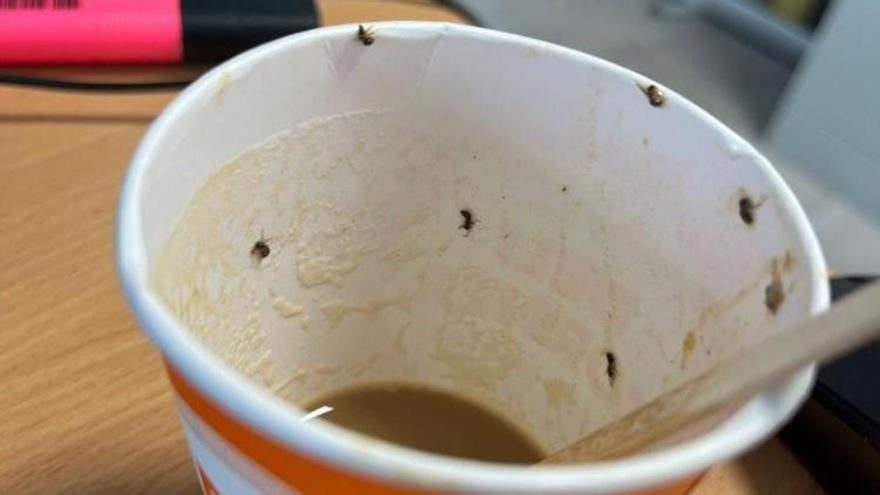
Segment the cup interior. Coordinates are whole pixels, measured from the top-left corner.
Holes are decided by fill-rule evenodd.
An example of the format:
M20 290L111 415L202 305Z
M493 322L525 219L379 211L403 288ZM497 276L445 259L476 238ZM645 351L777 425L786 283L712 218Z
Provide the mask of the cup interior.
M144 182L141 224L152 290L183 325L227 365L295 405L332 390L377 382L405 382L451 391L497 412L527 431L544 450L552 452L820 308L822 261L794 198L765 160L741 139L675 93L646 78L588 56L531 40L442 25L385 24L377 28L373 45L358 43L355 26L276 43L225 65L188 92L151 147Z

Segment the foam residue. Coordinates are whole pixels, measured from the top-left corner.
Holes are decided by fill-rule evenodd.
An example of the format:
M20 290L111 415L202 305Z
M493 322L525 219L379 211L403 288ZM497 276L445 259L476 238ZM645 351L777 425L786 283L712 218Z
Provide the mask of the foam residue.
M668 215L651 217L654 177L643 178L674 164L632 165L607 149L596 153L593 114L602 108L585 107L570 129L573 146L548 149L506 138L506 125L483 126L481 113L461 120L458 109L432 108L434 114L367 111L312 120L278 135L219 166L196 193L178 221L153 271L152 289L195 337L228 365L279 396L298 403L333 389L377 381L407 381L454 389L519 417L527 430L542 430L541 444L552 450L645 400L664 386L706 367L710 350L737 349L752 309L763 319L768 311L761 305L768 274L763 260L753 279L703 283L705 268L725 251L683 266L679 258L695 243L688 228L703 227L712 207L682 215L674 201ZM612 350L620 363L650 367L651 374L626 367L611 388L604 353ZM255 265L251 251L257 242L264 241L269 253ZM585 101L602 97L595 88L585 88ZM664 242L657 246L644 241L659 231ZM796 300L792 295L781 309L783 315ZM730 211L718 207L729 226ZM730 235L756 234L739 228ZM651 150L665 144L651 140Z

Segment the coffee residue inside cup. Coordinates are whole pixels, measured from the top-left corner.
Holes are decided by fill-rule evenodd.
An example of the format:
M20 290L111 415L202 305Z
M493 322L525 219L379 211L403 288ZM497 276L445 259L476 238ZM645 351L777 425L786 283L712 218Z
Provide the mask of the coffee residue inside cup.
M322 420L377 438L404 446L437 454L491 462L530 464L543 460L544 453L526 434L502 417L468 400L446 392L416 385L396 384L371 384L335 391L304 406L305 411L329 405L333 410L321 416Z

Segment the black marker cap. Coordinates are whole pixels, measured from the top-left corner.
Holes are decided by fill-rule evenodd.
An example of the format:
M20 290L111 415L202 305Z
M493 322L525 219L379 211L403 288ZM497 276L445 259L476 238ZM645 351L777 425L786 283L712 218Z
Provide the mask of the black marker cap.
M201 62L222 60L267 41L296 32L314 28L318 26L316 9L312 0L180 0L183 34L184 60Z

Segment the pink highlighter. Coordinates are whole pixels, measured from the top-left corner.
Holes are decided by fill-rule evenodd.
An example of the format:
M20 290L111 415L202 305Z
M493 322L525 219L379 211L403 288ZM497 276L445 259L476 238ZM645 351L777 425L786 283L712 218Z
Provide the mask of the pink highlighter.
M168 63L221 60L258 44L294 32L317 27L317 18L314 5L310 0L0 0L0 65L49 64Z

